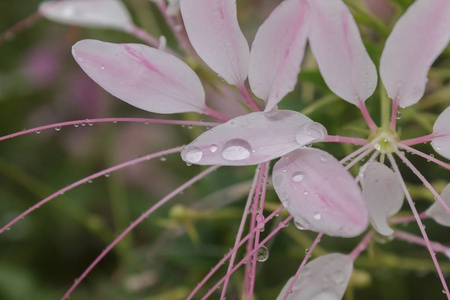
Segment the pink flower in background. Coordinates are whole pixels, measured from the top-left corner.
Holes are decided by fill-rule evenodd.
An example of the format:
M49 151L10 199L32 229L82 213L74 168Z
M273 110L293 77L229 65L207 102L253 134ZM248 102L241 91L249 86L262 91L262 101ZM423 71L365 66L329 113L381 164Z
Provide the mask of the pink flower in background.
M170 50L157 49L139 44L116 44L94 40L83 40L73 46L73 56L84 71L97 83L114 96L136 107L150 112L166 114L190 112L198 113L224 122L203 133L187 146L163 151L161 155L181 151L181 157L188 164L223 166L258 165L257 171L234 247L224 259L231 258L227 273L203 298L207 297L223 284L221 299L225 298L230 275L247 260L243 290L252 300L255 279L257 254L267 239L280 230L281 225L260 243L260 229L284 207L288 212L298 228L317 232L318 236L299 268L297 274L287 282L277 299L340 299L344 294L353 269L353 262L371 241L374 233L371 229L349 255L334 253L323 256L306 265L307 259L324 234L333 237L355 237L366 231L370 220L373 228L378 234L411 240L392 226L406 196L414 217L407 220L416 220L424 238L419 241L428 248L448 299L449 291L434 252L450 253L448 247L438 247L429 240L421 219L431 217L444 226L450 225L450 215L448 185L441 196L409 161L401 149L420 155L447 169L449 164L422 153L409 146L430 141L436 152L450 160L450 108L446 109L438 118L430 135L402 141L396 131L398 107L408 107L418 102L424 95L428 72L433 62L450 41L450 0L416 0L397 23L386 42L380 62L381 80L392 103L391 120L384 118L380 127L374 123L364 102L375 92L378 79L377 71L363 44L356 22L342 0L285 0L278 5L260 27L250 48L238 24L235 0L181 0L179 4L186 32L192 46L203 61L225 81L242 93L242 103L250 113L244 114L234 107L231 111L234 118L230 119L228 112L212 109L207 103L202 82L193 70ZM367 139L329 135L324 126L293 110L278 110L278 104L296 85L307 43L310 47L326 84L336 95L359 108L371 132ZM425 212L418 214L393 155L404 162L438 200ZM216 168L211 167L165 197L131 225L95 260L66 294L65 299L99 261L136 225L179 192ZM363 146L340 161L325 151L309 147L314 143L347 143ZM66 8L62 2L51 18L71 24L99 25L89 13L81 21L67 10L77 8L76 2L69 1ZM270 216L264 216L264 203L271 160L278 159L272 169L272 182L282 206ZM115 5L112 15L120 15L118 27L114 18L102 19L108 27L123 29L132 21ZM366 157L370 157L355 179L348 170ZM237 249L247 241L247 250L245 258L234 266ZM192 298L224 261L223 259L187 298ZM241 237L248 211L252 212L249 235ZM232 92L225 86L226 96L222 101L234 101ZM22 215L0 231L15 223ZM248 87L259 100L255 100Z

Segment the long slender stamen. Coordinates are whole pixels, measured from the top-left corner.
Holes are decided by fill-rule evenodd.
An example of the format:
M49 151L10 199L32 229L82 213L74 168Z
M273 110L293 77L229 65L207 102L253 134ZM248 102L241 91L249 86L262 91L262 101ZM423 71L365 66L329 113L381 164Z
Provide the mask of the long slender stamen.
M235 247L228 252L228 254L223 257L211 270L196 286L193 291L189 294L186 300L191 300L200 289L217 271L226 261L226 260L238 250L255 232L259 228L255 228L251 231L243 238L241 240ZM281 205L271 214L264 220L264 225L268 222L273 218L280 213L280 211L284 209L284 206ZM236 269L236 265L234 268L227 272L222 281L224 281L232 275ZM288 219L283 222L283 226L293 217L289 217ZM251 255L247 254L246 259Z
M427 135L410 139L400 141L401 144L403 145L412 146L414 145L426 143L431 141L436 137L432 134L428 134L430 135Z
M393 158L392 154L388 154L389 161L390 161L392 166L400 181L400 183L404 192L411 209L415 217L420 230L424 239L429 252L437 271L442 284L446 293L448 299L450 299L450 295L449 290L444 277L442 271L436 258L436 256L428 237L419 215L416 209L413 201L411 197L397 165L394 158ZM402 156L398 152L397 155Z
M317 245L321 240L323 233L319 233L311 246L307 252L299 267L288 288L283 298L283 300L287 299L292 289L301 273L303 269L310 257L311 257L312 253Z
M393 224L398 224L414 222L416 220L414 215L409 215L407 216L401 216L392 218L388 221ZM420 219L423 220L429 218L431 218L424 212L423 212L419 214Z
M444 162L435 158L420 151L403 144L402 142L396 144L400 148L417 155L422 157L439 165L449 170L450 170L450 164Z
M346 137L337 135L328 135L325 141L322 142L339 143L346 143L348 144L359 145L363 146L369 143L367 141L366 139L350 137Z
M215 110L209 107L205 107L204 111L203 109L203 114L207 115L220 121L226 122L230 120L231 119L230 117Z
M345 167L346 170L350 169L352 167L357 163L362 160L362 159L368 155L373 151L375 151L372 149L368 149L362 153L354 159L348 164Z
M403 231L397 230L394 232L394 236L399 239L422 246L427 247L427 245L424 239L420 237ZM450 247L441 244L441 243L429 241L434 251L442 253L448 256L450 256Z
M365 104L365 102L361 101L360 102L360 108L359 106L362 115L366 123L371 131L375 131L377 128L377 126L370 115Z
M404 153L400 153L397 149L396 153L400 158L413 172L422 182L425 186L434 196L440 203L445 209L450 216L450 208L447 204L428 181L426 179L412 163L405 157Z
M248 195L246 204L241 221L236 238L234 246L234 249L241 240L244 229L248 214L249 214L252 201L255 191L257 183L261 169L261 165L258 165L257 169L256 169L253 181L252 186ZM228 275L225 279L220 299L224 299L227 290L228 284L230 278ZM233 268L234 262L238 251L234 251L231 256L228 268L227 273Z
M371 231L366 234L366 235L361 241L354 249L349 255L349 257L353 260L351 261L355 261L358 256L367 248L375 232Z
M33 128L25 130L4 136L0 137L0 141L6 140L31 133L38 133L44 130L53 129L59 130L59 128L67 126L84 126L93 124L98 123L117 123L121 122L133 123L156 124L180 125L193 126L213 127L219 125L219 123L212 122L194 121L171 120L161 119L139 118L100 118L98 119L90 119L71 121L56 123Z
M46 203L72 189L80 185L95 179L102 176L106 175L123 168L156 158L164 156L170 154L180 152L185 147L183 146L178 147L144 156L140 158L125 162L89 176L75 182L69 185L64 188L57 191L51 195L44 199L40 201L25 211L15 218L2 228L0 230L0 234L9 229L13 225L33 211L39 208Z
M159 49L160 43L158 39L152 36L146 31L141 28L134 25L135 24L130 24L129 28L127 32L132 35L138 38L152 46ZM170 53L175 55L174 51L170 49L168 49Z
M256 248L254 248L251 252L246 254L244 258L231 270L231 273L233 273L253 255L259 248L265 244L278 232L285 227L287 223L291 221L294 217L290 216L288 218L283 221L279 223L278 228L272 231L263 241L258 244ZM206 299L222 284L225 279L226 278L223 278L213 286L204 297L201 298L201 300L205 300Z
M261 230L264 225L264 218L263 214L267 185L267 181L269 173L269 162L266 162L264 168L263 181L261 189L261 194L259 206L256 218L256 227L260 229L256 231L254 248L256 248L259 242ZM256 274L257 256L256 253L253 257L250 274L251 276L249 295L249 300L253 300L253 294L255 282Z
M167 202L192 185L206 176L220 167L221 166L212 166L189 180L171 192L159 201L127 227L92 263L89 266L62 297L62 300L68 299L68 298L72 292L80 283L92 270L113 248L117 244L131 231L151 214L160 207Z
M339 161L342 164L346 162L352 158L366 151L374 146L379 140L379 138L377 138L372 141L364 146L351 153L347 156Z

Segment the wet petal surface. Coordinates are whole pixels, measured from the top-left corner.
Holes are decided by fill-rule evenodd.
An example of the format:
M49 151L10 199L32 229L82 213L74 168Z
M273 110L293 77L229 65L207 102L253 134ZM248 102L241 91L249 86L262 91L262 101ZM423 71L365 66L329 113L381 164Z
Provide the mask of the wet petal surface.
M346 255L336 253L332 253L315 259L307 264L298 278L292 289L292 293L288 296L287 300L338 300L342 299L350 279L353 269L353 261ZM277 300L282 300L293 279L292 277L286 284L277 298Z
M443 207L437 200L426 212L426 214L436 221L438 223L444 226L449 227L450 227L450 217L446 210ZM442 199L450 206L450 184L448 184L443 191L441 195Z
M307 144L324 140L327 135L326 129L320 124L297 112L285 110L278 110L267 113L256 112L237 117L204 133L185 148L181 154L184 161L190 164L209 165L254 165L277 158Z
M323 233L330 236L349 237L357 236L365 230L368 224L368 213L359 188L351 174L331 155L322 150L305 148L294 151L284 156L275 164L272 174L274 188L282 203L294 218L297 227Z
M440 115L436 121L433 127L433 139L431 144L435 151L444 157L450 160L450 107L446 108Z

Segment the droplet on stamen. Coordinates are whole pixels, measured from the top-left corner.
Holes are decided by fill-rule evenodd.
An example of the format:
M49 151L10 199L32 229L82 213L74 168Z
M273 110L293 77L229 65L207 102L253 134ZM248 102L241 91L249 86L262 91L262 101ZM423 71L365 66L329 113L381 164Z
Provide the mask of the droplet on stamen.
M257 250L257 261L259 262L263 262L267 261L267 260L269 256L269 252L267 248L268 247L262 246Z

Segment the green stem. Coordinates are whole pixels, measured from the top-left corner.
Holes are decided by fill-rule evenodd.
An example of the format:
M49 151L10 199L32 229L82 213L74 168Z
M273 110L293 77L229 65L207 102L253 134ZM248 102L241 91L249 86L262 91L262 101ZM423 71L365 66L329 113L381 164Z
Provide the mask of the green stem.
M389 129L390 125L391 109L390 110L391 103L390 99L388 97L384 87L380 84L379 90L381 102L380 101L381 107L381 127L384 129Z

